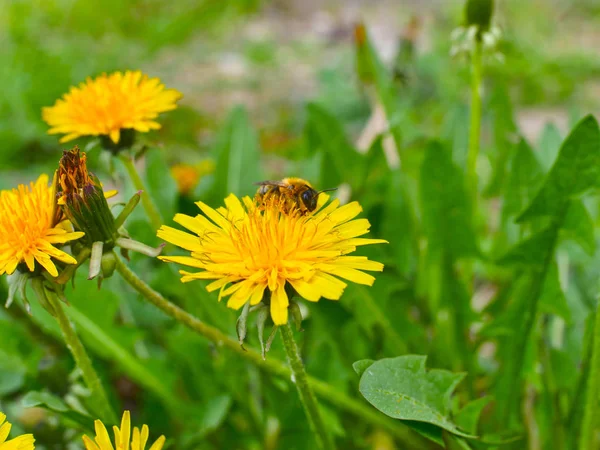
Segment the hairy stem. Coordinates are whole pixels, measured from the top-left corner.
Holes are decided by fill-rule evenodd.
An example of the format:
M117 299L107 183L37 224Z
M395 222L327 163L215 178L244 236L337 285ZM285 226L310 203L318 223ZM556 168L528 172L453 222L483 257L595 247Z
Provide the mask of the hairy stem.
M119 158L123 163L132 182L137 190L142 191L141 197L142 205L151 223L152 227L157 231L163 223L163 220L159 211L148 191L144 183L135 166L132 158L122 153Z
M320 447L325 450L334 449L334 445L322 419L316 399L313 390L308 381L307 374L296 343L294 339L293 332L289 323L280 327L282 338L292 372L293 380L295 384L311 428Z
M114 412L111 407L101 381L93 367L92 363L72 324L64 311L62 302L54 295L50 293L47 297L53 309L66 344L82 374L87 387L90 389L92 398L97 408L102 420L108 423L117 423L117 419Z
M240 357L249 361L264 371L291 382L292 370L284 363L272 358L263 359L260 353L250 348L244 349L240 346L237 340L230 337L216 328L206 324L169 301L150 287L133 272L121 259L117 257L117 264L116 269L126 282L130 285L148 301L176 320L195 332L203 336L216 344L218 348L226 347ZM354 415L373 425L384 429L397 438L406 448L421 449L429 447L422 438L400 423L386 417L365 403L356 400L339 391L326 382L307 376L309 383L316 395L333 405Z

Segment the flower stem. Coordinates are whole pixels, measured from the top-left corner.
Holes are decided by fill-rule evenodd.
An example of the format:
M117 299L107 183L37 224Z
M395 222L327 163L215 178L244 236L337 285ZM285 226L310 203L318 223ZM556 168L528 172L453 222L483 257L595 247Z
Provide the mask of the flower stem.
M474 210L476 204L478 184L477 167L477 162L480 146L480 136L482 105L481 95L482 75L482 43L480 39L475 39L475 43L471 58L471 103L468 150L467 161L467 182L471 193Z
M117 418L109 403L107 395L87 353L74 328L67 316L63 308L62 302L54 295L50 293L47 297L54 311L66 344L82 374L85 382L91 393L94 403L97 408L102 420L112 423L117 423Z
M152 227L157 231L163 223L163 220L159 211L148 191L143 180L140 176L134 164L134 160L125 154L120 154L119 158L123 163L133 184L137 190L142 191L141 197L142 205L151 223Z
M592 352L591 363L588 370L588 375L586 399L579 444L579 450L592 450L596 448L595 443L595 438L596 426L598 422L597 417L598 401L600 394L600 384L599 380L600 366L600 299L597 303L594 327L592 335Z
M226 347L240 357L249 361L264 371L289 381L291 380L292 371L286 364L273 358L263 359L260 353L250 348L243 349L236 339L231 338L216 328L206 324L169 301L150 287L133 272L120 258L116 258L116 269L126 282L142 295L145 299L176 320L195 332L215 343L218 348ZM422 449L427 447L426 441L403 424L386 417L363 402L358 401L339 391L327 383L308 376L308 383L319 397L340 408L363 419L364 421L387 431L395 437L406 448Z
M292 371L293 381L296 386L311 428L316 438L320 448L327 450L335 448L330 436L321 416L319 409L313 390L309 384L304 365L300 356L298 348L293 336L293 332L289 323L280 327L282 338L287 355L290 367Z

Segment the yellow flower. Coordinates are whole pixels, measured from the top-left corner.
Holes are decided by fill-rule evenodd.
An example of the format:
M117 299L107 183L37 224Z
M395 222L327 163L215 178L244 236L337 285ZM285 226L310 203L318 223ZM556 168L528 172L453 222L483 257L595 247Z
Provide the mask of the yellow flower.
M8 441L6 440L8 436L12 426L9 422L5 422L7 416L0 412L0 450L32 450L35 448L34 445L35 440L32 434L28 434L19 436Z
M0 274L12 274L16 269L18 265L24 262L29 270L34 272L36 260L51 275L55 277L59 274L51 257L68 264L73 264L77 262L72 256L57 248L52 244L64 244L83 236L84 232L70 232L58 223L56 208L55 182L50 188L47 175L41 175L35 183L31 182L29 186L19 185L18 189L4 190L0 192L0 262Z
M157 233L160 238L191 252L191 256L165 256L160 259L202 269L195 273L181 271L183 282L199 279L216 280L207 286L208 291L220 290L219 298L230 296L227 306L237 310L249 301L252 306L260 303L266 290L265 302L270 302L271 317L277 326L287 323L289 301L285 285L290 284L300 296L309 301L317 301L322 297L333 300L340 298L347 284L339 278L371 286L375 278L361 270L382 271L384 265L361 256L349 256L358 246L386 242L386 240L359 238L370 230L368 219L353 219L363 210L356 201L341 207L337 199L325 206L327 195L319 195L319 207L312 215L286 214L276 205L260 206L246 196L242 202L232 194L225 201L225 206L216 210L201 202L196 203L204 214L192 217L178 213L173 220L197 235L197 236L163 225Z
M127 71L124 73L116 72L109 75L103 74L94 79L89 78L78 86L74 87L51 107L44 107L42 111L43 118L51 127L48 134L66 134L59 142L66 142L86 135L97 136L102 135L109 136L113 143L119 143L121 129L133 129L143 133L160 128L160 124L154 120L159 114L176 108L176 102L182 95L174 89L166 89L158 78L151 78L139 71Z
M133 434L131 434L131 428L130 411L125 411L122 417L121 428L113 426L115 447L113 446L105 426L100 420L95 420L95 431L96 433L95 442L86 435L83 438L86 450L124 450L145 450L147 441L149 436L149 430L147 425L143 425L141 430L135 426L133 429ZM165 437L161 435L152 445L149 450L161 450L165 442Z

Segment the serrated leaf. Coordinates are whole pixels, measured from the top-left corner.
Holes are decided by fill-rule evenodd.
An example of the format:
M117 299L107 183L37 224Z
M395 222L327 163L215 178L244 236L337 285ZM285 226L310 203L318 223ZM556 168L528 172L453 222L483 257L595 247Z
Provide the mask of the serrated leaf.
M463 432L452 421L449 416L449 410L450 398L457 384L464 378L464 374L457 374L444 370L425 370L426 356L414 355L409 355L379 360L371 365L362 375L359 386L360 393L375 407L390 417L402 420L424 422L437 426L459 436L475 439L473 435Z
M512 264L534 266L542 266L549 248L554 242L556 232L554 228L548 228L537 233L523 240L507 251L508 252L495 262L500 265L510 265Z
M352 367L359 377L363 375L364 371L374 363L376 361L369 359L363 359L365 360L360 360L353 363Z
M422 164L420 177L421 207L424 226L430 246L434 249L444 249L448 251L453 259L477 255L478 251L475 239L475 235L472 225L472 207L464 183L462 171L453 164L449 152L438 143L431 143L427 148L425 158Z
M561 234L568 239L572 239L579 244L584 251L590 255L593 255L596 249L596 243L594 229L594 221L587 209L581 200L573 200L570 205L561 229Z
M509 163L509 168L503 202L503 216L505 220L521 212L532 199L536 192L543 175L540 165L532 149L525 139L521 139L515 148Z
M600 129L596 120L593 116L589 115L580 121L571 132L562 145L557 158L540 189L533 200L516 221L521 222L541 216L557 216L565 206L568 200L583 193L594 186L598 186L600 182Z

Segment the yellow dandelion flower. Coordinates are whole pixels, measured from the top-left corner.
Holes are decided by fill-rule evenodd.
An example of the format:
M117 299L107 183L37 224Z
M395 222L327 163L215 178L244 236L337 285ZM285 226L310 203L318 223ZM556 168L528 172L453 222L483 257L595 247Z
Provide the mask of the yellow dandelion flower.
M127 71L124 73L116 72L109 75L103 74L94 79L89 78L78 86L74 87L51 107L44 107L42 111L43 120L51 126L48 134L66 134L59 142L63 143L84 136L109 136L114 145L119 142L122 129L133 129L141 133L160 128L160 124L154 120L159 114L176 108L176 102L183 95L174 89L165 89L159 78L151 78L139 71Z
M133 427L133 434L131 431L131 426L130 411L125 411L122 417L121 427L113 427L115 447L113 447L108 433L105 426L100 420L95 420L95 430L96 436L94 441L85 434L83 438L86 450L121 450L145 450L149 435L149 430L147 425L143 425L141 430L137 427ZM161 450L165 443L165 437L161 435L152 445L149 450Z
M347 284L339 278L365 285L372 285L374 277L362 271L382 271L384 265L361 256L349 256L358 246L386 242L380 239L359 238L370 230L368 219L354 219L363 210L356 201L343 206L336 200L325 206L329 196L320 194L318 208L311 215L286 214L276 205L260 205L246 196L242 201L232 194L225 201L225 206L216 210L201 202L196 203L205 215L189 216L178 213L173 220L197 235L197 236L163 225L157 233L160 238L191 252L191 256L165 256L159 258L203 270L195 273L181 271L183 282L199 279L215 280L206 287L208 291L220 290L219 298L230 296L227 305L237 310L249 301L252 306L260 303L266 290L269 294L271 316L276 326L287 323L289 301L285 286L289 283L303 299L316 302L322 297L333 300L340 298Z
M0 450L33 450L35 440L32 434L28 434L22 435L7 441L8 436L12 426L10 422L5 422L7 416L0 411Z
M75 258L54 246L54 244L64 244L83 236L84 232L70 232L61 224L57 223L55 183L50 188L48 175L41 175L35 183L31 182L29 186L19 185L18 189L4 190L0 192L0 251L0 274L12 274L20 263L24 263L30 272L35 270L35 260L51 275L55 277L59 274L51 257L70 265L77 263Z

